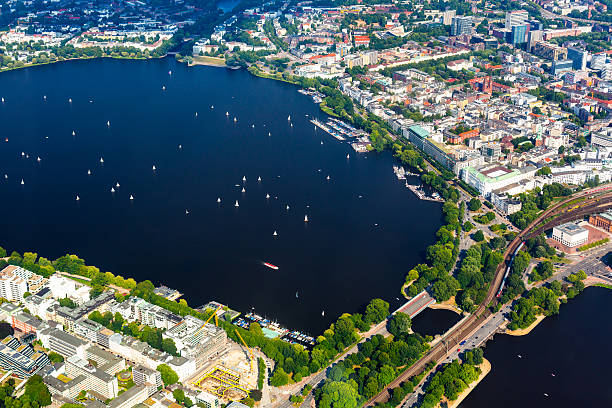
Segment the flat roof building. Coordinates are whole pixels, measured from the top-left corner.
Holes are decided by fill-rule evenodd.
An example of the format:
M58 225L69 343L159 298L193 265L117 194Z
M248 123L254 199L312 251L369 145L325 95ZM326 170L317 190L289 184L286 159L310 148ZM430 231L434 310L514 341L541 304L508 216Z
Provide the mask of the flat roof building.
M583 245L587 243L588 239L588 229L585 228L573 223L567 223L559 226L553 227L552 238L564 245L571 248Z

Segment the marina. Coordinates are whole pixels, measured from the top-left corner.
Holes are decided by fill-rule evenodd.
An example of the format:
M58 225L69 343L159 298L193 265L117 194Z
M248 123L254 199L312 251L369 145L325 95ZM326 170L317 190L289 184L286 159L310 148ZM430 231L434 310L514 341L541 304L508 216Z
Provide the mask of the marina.
M431 196L427 195L425 191L423 190L422 186L409 184L406 182L405 186L409 189L421 200L437 202L444 202L444 200L437 192L433 192Z
M260 325L265 336L269 338L278 338L293 344L300 344L307 348L312 348L315 344L315 340L313 337L299 331L291 331L281 326L276 322L273 321L253 312L250 312L243 317L236 319L233 323L243 328L248 330L253 323L257 323Z
M312 119L309 121L315 125L315 126L320 128L335 138L341 141L347 140L340 133L334 130L325 124L316 119Z

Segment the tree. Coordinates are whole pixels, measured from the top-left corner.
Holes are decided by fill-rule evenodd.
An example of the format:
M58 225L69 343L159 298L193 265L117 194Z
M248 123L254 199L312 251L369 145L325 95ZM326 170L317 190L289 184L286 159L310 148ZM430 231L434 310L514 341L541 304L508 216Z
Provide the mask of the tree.
M366 308L365 317L365 321L369 323L379 323L385 319L389 314L389 304L381 299L372 299Z
M25 390L25 394L29 397L32 402L38 403L39 406L47 406L51 404L51 395L46 385L44 384L40 375L34 375L26 381Z
M346 382L330 381L324 384L322 388L320 400L318 406L321 408L354 408L358 406L359 399L360 399L356 389Z
M60 306L65 307L72 309L76 308L77 305L76 304L73 300L67 297L64 298L60 299L59 298L59 302Z
M399 312L392 316L389 322L388 327L388 331L395 336L399 336L400 334L405 333L409 331L411 327L411 319L409 315L403 312Z
M481 208L482 204L480 200L477 198L472 198L469 202L468 207L470 211L476 211Z
M483 233L482 230L478 230L472 235L472 239L477 242L482 242L485 238Z
M51 351L48 355L49 360L53 363L57 363L65 361L64 360L63 356L55 352Z
M462 227L465 232L468 232L472 230L473 228L473 224L471 222L467 221L466 220Z
M284 385L285 385L289 382L289 378L288 374L284 371L282 367L277 366L271 378L270 379L270 385L277 387Z
M172 368L165 364L161 364L157 367L157 371L159 371L161 375L163 383L166 386L174 384L178 382L179 378L175 371Z
M176 388L172 393L172 394L174 398L177 402L182 404L184 402L185 398L185 394L183 390L179 388Z
M174 340L170 338L164 338L162 341L162 350L174 356L178 355L176 346Z

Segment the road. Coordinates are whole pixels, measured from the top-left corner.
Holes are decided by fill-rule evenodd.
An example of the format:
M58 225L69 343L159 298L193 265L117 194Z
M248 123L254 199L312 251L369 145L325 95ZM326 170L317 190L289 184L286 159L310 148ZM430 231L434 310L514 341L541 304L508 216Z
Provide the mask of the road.
M411 377L421 372L430 361L440 362L446 357L445 349L458 345L461 341L468 339L471 333L475 332L485 324L490 313L488 306L496 302L495 296L501 285L506 267L510 265L511 258L523 240L537 233L544 225L548 228L566 222L566 218L571 218L585 211L580 210L568 213L564 205L577 198L586 198L581 203L584 209L602 210L606 205L599 205L604 202L608 207L612 207L612 185L606 186L582 191L571 196L550 207L541 214L526 228L517 235L504 252L504 260L497 269L495 275L484 300L473 314L445 336L448 341L438 343L431 348L429 352L412 366L401 374L377 395L367 402L364 406L372 406L378 403L386 402L389 398L389 390L393 389ZM565 215L544 223L542 222L558 214Z

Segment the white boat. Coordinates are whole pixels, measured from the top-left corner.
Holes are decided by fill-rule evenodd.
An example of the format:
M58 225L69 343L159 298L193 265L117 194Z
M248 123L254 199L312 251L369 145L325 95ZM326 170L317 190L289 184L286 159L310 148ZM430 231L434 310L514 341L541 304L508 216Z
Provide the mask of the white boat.
M25 155L24 151L23 153L22 151L21 156L24 157Z
M290 126L293 127L293 124L291 122Z
M20 184L23 185L25 184L23 179L22 179Z
M110 121L107 121L107 126L110 127Z
M116 185L117 188L121 187L120 186L119 182L117 182Z
M289 115L287 119L289 121L291 121L291 116Z
M308 221L308 217L309 216L305 215L304 220L304 222L308 222L309 220Z
M130 200L134 200L134 199L133 195L130 195Z
M273 235L273 236L277 236L278 235L276 230L275 232L274 230Z
M245 188L243 187L241 191L243 193L245 193Z
M80 198L77 194L76 196L76 201L79 201L80 199Z
M235 116L233 119L234 122L237 122L237 118Z
M217 203L221 203L221 198L218 198L217 201Z
M100 159L100 163L104 163L104 161L102 157Z
M214 109L214 105L211 105L211 109Z
M328 180L330 180L330 176L329 175L325 178Z
M189 213L189 212L186 208L185 213L187 216Z
M45 96L44 94L43 99L46 100L47 98L46 94Z
M168 72L169 75L172 75L172 71L170 69Z
M195 116L197 119L198 113L198 112L195 112Z
M162 90L165 91L166 87L164 86L162 86Z
M286 207L286 210L289 210L290 208L288 204Z
M321 315L324 316L325 316L325 314L324 310L323 310Z
M246 182L246 176L243 176L242 181L245 182Z
M41 158L39 157L37 157L37 162L40 162L41 160Z
M154 171L156 170L156 166L154 164L152 167L153 172Z
M70 102L68 103L72 103L72 99L70 97L68 101Z
M115 192L115 190L112 186L110 191L112 192L110 193L113 193Z
M1 98L2 103L6 102L5 101L4 97Z
M229 112L226 111L226 116L229 116Z
M87 172L88 175L91 175L91 170L88 169Z
M269 131L268 136L271 136L271 133Z
M324 144L322 140L320 143L322 146Z
M7 179L8 179L8 175L6 173L4 178Z
M347 154L346 158L349 159L350 158L350 154Z
M260 182L262 181L261 177L259 176L257 181Z
M253 123L252 126L253 129L255 127Z
M235 207L239 207L239 204L237 199L235 202Z
M72 132L72 136L75 136L76 134L74 130Z
M182 149L182 145L180 143L178 146L178 149Z
M269 199L270 197L270 195L268 194L266 194L266 199Z

